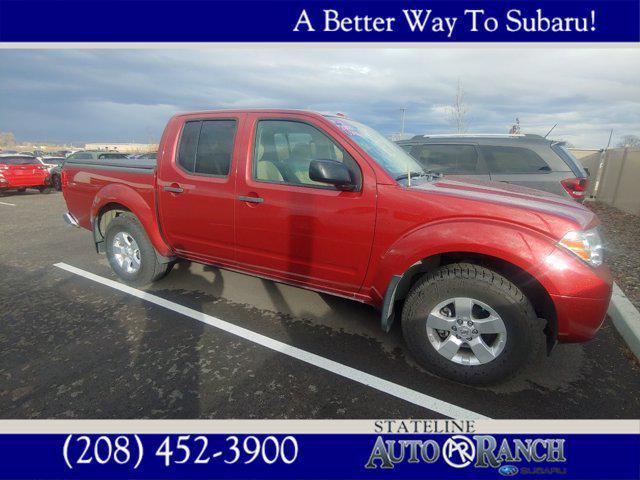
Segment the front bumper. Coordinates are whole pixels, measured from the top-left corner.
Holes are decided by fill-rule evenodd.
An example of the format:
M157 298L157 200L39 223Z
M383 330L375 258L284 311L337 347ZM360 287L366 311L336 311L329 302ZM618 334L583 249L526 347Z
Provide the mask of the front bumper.
M582 342L593 338L600 327L605 317L611 297L613 280L609 269L605 264L598 267L592 267L580 260L572 254L557 248L546 259L538 272L538 277L547 290L554 305L557 323L557 341L562 342Z
M610 300L610 296L598 299L566 296L551 295L551 297L555 306L558 323L558 341L563 343L588 341L594 337L604 321Z

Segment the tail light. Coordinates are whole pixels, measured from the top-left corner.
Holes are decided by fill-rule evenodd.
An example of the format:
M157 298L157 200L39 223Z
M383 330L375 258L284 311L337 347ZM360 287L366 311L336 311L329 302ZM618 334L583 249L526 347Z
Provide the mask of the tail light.
M589 180L585 178L570 178L561 181L562 186L573 199L580 200L584 199L589 184Z

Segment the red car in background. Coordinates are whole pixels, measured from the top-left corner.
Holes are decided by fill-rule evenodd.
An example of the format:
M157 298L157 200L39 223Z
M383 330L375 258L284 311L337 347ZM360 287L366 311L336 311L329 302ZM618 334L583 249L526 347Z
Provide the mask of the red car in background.
M42 193L47 193L51 191L50 184L50 176L48 170L48 166L41 163L36 157L20 155L0 156L0 191L12 190L23 191L27 188L36 188Z

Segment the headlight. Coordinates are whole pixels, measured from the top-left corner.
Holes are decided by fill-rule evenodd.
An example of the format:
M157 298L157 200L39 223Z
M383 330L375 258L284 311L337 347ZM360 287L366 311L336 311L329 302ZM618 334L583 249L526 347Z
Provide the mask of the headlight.
M598 230L594 228L586 231L570 231L560 240L559 245L569 250L584 261L593 266L600 266L603 261L603 248L601 239Z

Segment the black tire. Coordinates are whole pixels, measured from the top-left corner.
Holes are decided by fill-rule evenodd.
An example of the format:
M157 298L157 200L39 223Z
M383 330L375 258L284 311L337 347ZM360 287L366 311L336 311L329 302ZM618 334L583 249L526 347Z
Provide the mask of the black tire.
M19 193L22 193L26 191L26 187L21 187L17 189L18 194Z
M51 181L52 185L55 190L60 191L62 190L61 179L59 175L53 175L51 179Z
M110 264L115 273L127 284L138 286L144 286L163 277L170 269L170 263L160 263L154 248L151 243L144 229L138 220L133 214L127 213L123 213L113 219L108 225L106 230L105 241L107 257ZM140 254L140 266L136 273L130 273L120 267L115 257L114 246L114 237L120 232L124 232L130 235L136 241Z
M406 299L402 313L402 325L403 335L410 350L420 364L437 375L466 384L483 385L495 383L506 380L533 358L538 348L542 343L542 325L528 299L519 288L504 277L493 271L477 265L465 263L444 265L419 279L412 288ZM506 329L506 338L503 350L493 360L476 365L464 365L453 361L440 354L429 340L426 325L427 318L432 310L440 303L456 297L465 297L477 300L492 308L501 318ZM463 348L470 348L466 344Z

